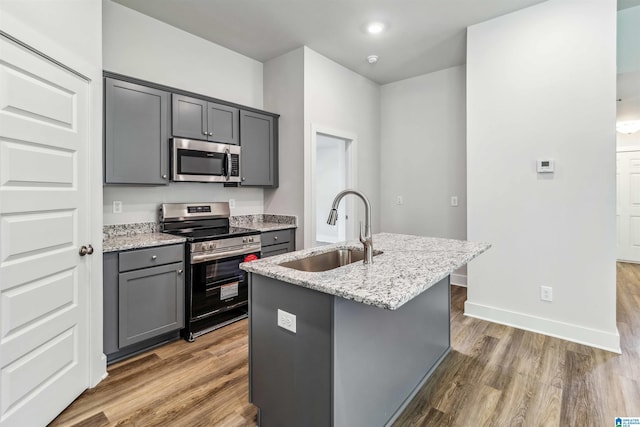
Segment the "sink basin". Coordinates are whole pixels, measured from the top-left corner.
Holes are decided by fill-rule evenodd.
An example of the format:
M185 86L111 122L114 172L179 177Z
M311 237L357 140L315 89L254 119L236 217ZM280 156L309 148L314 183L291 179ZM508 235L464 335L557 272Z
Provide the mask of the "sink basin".
M355 249L337 249L330 252L320 254L311 256L297 260L281 263L281 266L307 272L319 272L326 271L357 262L362 262L364 258L364 251ZM374 256L381 254L382 252L378 251L374 251Z

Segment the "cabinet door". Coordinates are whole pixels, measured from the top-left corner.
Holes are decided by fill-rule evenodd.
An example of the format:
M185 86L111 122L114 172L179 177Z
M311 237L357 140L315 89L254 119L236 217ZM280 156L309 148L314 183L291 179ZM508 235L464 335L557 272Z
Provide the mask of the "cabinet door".
M239 144L239 109L223 105L212 103L208 103L207 111L208 131L208 140L221 143L235 144Z
M108 78L105 81L105 183L150 184L168 184L168 130L169 110L168 105L169 93L135 84Z
M207 101L199 99L176 94L172 94L172 133L175 137L179 137L191 139L208 140L207 121Z
M184 328L184 263L175 263L162 266L138 270L119 274L118 294L119 310L118 316L119 324L119 344L121 348L153 337L168 332Z
M241 184L244 186L266 186L277 187L276 147L274 139L274 117L246 111L241 111L240 115L241 137Z

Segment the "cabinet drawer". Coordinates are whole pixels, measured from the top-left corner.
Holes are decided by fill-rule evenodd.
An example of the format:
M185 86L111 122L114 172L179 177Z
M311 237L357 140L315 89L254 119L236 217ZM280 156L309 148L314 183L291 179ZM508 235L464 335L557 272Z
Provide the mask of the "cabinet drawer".
M261 234L261 244L263 247L277 244L288 243L292 240L292 232L289 228L285 230L282 230L265 232Z
M263 248L261 254L261 258L265 258L268 257L282 254L287 253L293 251L292 242L287 243L279 244L269 246Z
M162 246L119 253L119 271L122 272L138 269L151 267L183 261L184 251L183 244L176 245Z

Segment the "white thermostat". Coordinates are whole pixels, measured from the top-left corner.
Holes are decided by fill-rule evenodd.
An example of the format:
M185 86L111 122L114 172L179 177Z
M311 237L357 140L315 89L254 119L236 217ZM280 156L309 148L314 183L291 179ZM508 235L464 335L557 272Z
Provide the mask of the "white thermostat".
M554 160L538 160L537 163L537 172L540 173L553 173L554 171Z

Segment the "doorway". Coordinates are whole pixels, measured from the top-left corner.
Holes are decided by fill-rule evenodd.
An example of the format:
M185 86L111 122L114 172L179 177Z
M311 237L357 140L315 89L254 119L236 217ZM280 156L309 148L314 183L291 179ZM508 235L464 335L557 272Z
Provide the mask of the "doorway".
M339 215L336 226L330 226L326 222L333 200L338 193L346 188L352 188L356 186L355 166L357 138L353 133L324 128L317 126L312 126L311 141L305 176L305 225L305 247L312 247L330 244L354 238L354 202L346 198L339 206Z
M617 221L617 261L640 263L640 147L634 148L618 148L616 165L617 173L616 177L617 197L616 215Z

